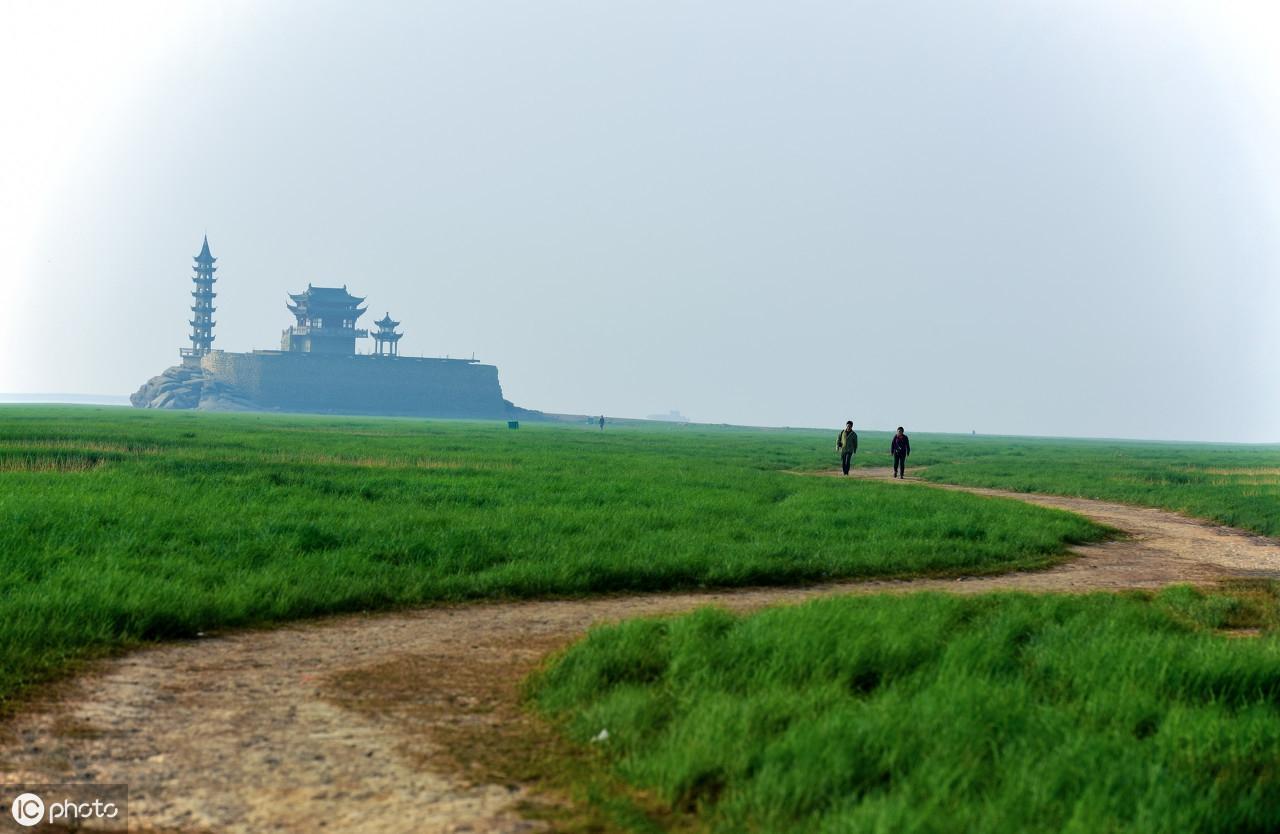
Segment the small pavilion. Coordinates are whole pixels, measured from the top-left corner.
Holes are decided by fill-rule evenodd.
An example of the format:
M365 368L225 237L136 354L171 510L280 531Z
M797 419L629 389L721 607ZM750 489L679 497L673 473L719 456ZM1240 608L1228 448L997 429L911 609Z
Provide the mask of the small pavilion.
M402 335L394 329L399 326L400 322L392 320L388 312L382 319L374 323L379 329L372 334L375 344L375 355L398 356L398 342Z

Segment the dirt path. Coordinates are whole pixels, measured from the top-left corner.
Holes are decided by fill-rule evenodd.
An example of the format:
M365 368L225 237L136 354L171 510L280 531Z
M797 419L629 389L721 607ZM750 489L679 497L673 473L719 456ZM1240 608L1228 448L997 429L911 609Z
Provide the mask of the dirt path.
M1161 511L1096 501L967 489L1076 512L1129 533L1128 539L1075 549L1077 558L1049 571L977 579L837 584L797 589L766 589L440 607L378 616L351 616L157 647L105 662L51 693L49 700L0 727L0 783L89 781L129 784L131 830L201 832L520 832L540 829L516 813L524 788L470 779L449 742L519 720L518 683L549 650L565 645L593 624L640 615L678 612L713 603L740 610L834 593L934 589L973 592L1007 588L1067 591L1157 587L1176 582L1206 582L1235 577L1280 578L1280 543ZM859 470L859 477L887 477L887 470Z

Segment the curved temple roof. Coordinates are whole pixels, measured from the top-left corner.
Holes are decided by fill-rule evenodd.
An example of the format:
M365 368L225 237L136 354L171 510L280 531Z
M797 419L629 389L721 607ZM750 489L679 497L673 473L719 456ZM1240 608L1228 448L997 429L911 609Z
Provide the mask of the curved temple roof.
M328 311L332 315L340 312L346 318L355 319L367 312L367 308L357 308L366 298L352 296L345 288L316 287L309 285L303 293L295 294L288 294L293 303L286 303L287 309L296 316L306 316L313 313Z

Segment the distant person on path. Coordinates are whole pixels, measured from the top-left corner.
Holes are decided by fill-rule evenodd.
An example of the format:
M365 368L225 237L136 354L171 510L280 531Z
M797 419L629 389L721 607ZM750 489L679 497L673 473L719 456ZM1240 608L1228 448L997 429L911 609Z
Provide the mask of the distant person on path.
M598 419L599 428L602 432L605 426L605 418L602 414Z
M846 422L846 428L839 433L837 440L837 449L840 454L843 474L848 476L852 458L857 450L858 439L851 420Z
M894 478L905 478L905 468L906 460L910 453L909 437L904 432L904 428L900 426L893 438L891 444L891 453L893 458L894 472Z

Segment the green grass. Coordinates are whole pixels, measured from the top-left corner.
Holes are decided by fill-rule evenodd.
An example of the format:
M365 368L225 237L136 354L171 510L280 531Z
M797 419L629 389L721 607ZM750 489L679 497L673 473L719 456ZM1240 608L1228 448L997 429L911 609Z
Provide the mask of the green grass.
M693 428L625 428L598 432L581 427L531 426L512 432L500 424L158 412L76 407L4 407L0 417L0 701L81 657L147 640L188 637L202 631L338 612L454 600L810 582L831 579L988 572L1043 567L1060 555L1066 543L1096 539L1103 531L1076 516L1008 502L896 485L798 477L782 470L810 469L830 460L834 433Z
M1015 594L962 597L936 594L833 598L738 618L713 608L675 619L633 621L594 630L535 679L531 689L535 703L583 744L607 729L608 739L591 745L605 752L617 776L651 795L647 804L681 815L696 830L723 832L1180 832L1268 832L1280 829L1280 638L1276 636L1277 593L1274 585L1265 595L1208 594L1178 587L1155 595L1032 596ZM1228 638L1213 631L1231 625L1266 625L1263 637Z
M1094 498L1161 507L1270 536L1280 536L1280 446L1245 446L1221 444L1178 444L1154 442L973 437L950 435L913 435L912 467L927 466L927 470L913 472L933 481ZM860 458L863 465L889 465L887 435L869 435Z
M994 572L1047 566L1072 542L1095 540L1106 531L1070 514L916 486L795 476L834 465L834 431L762 430L684 426L527 426L514 433L497 424L385 419L145 412L81 407L2 407L0 425L0 707L82 658L154 640L322 614L448 601ZM1151 597L910 597L834 600L737 619L718 612L598 630L539 678L536 700L580 741L609 728L605 749L623 779L651 791L688 825L724 831L1182 831L1275 830L1280 655L1274 635L1229 641L1211 632L1224 624L1276 624L1276 597L1208 596L1182 589ZM1270 534L1280 533L1280 449L915 435L912 463L932 479L1154 504ZM887 465L888 435L864 431L858 466Z

